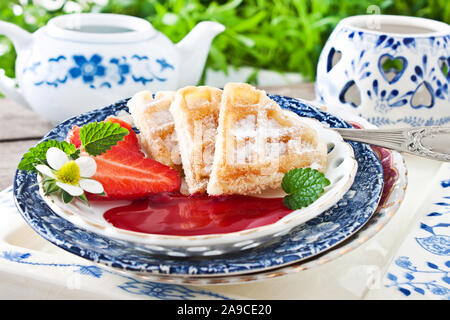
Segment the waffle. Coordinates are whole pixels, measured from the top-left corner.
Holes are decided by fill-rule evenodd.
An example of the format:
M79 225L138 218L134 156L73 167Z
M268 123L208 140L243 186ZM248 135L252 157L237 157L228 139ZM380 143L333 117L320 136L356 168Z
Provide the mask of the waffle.
M268 97L264 91L258 90L247 84L230 83L225 86L222 96L213 164L207 189L208 194L212 195L231 194L254 194L270 188L279 188L284 174L291 169L302 167L312 167L321 171L325 171L327 154L326 145L319 140L316 131L303 122L296 114L283 111L279 105Z
M174 121L169 108L175 96L175 91L159 91L153 99L151 91L142 91L137 93L129 100L128 104L129 110L133 118L134 124L140 132L139 136L140 140L140 144L149 157L159 162L169 166L177 170L181 175L183 171L177 138L174 129Z
M170 109L175 122L175 130L177 135L185 177L185 180L190 194L205 192L208 182L214 155L215 142L217 131L217 124L219 113L219 108L222 91L216 88L204 86L195 87L189 86L178 90Z

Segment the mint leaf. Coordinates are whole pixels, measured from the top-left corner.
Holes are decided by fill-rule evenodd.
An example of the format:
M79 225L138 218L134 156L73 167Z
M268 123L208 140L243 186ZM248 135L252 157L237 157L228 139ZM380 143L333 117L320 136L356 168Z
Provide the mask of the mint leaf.
M317 200L324 191L324 187L328 186L330 182L325 176L324 174L315 169L307 168L298 168L288 171L284 176L281 184L282 188L288 195L284 197L283 202L286 207L294 210L309 206L312 203Z
M118 123L108 122L93 122L86 125L81 128L80 133L80 139L82 143L82 146L87 153L92 156L97 156L102 154L111 149L112 146L123 140L125 136L129 134L129 131L125 128L121 127Z
M74 159L78 158L79 151L76 146L72 144L65 141L49 140L40 143L34 147L30 148L28 152L24 154L22 159L18 166L18 170L37 172L35 166L39 164L47 164L46 157L46 153L49 148L54 147L58 148Z

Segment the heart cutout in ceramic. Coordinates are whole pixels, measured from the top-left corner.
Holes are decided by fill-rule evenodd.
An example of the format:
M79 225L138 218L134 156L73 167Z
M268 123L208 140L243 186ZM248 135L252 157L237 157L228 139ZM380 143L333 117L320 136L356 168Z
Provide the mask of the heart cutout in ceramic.
M440 69L444 76L448 79L450 76L450 58L440 57L438 63Z
M432 108L434 105L434 98L433 89L431 85L426 81L425 81L418 85L413 94L410 102L412 107L418 109L416 108L421 108L423 107L428 108Z
M340 102L344 103L348 103L354 107L358 107L361 103L361 97L359 89L356 84L354 80L349 80L344 86L340 93L339 98Z
M382 54L379 59L378 65L380 72L385 80L390 84L394 83L399 80L403 73L406 69L407 65L407 60L403 57L394 57L389 54Z
M328 55L327 62L327 72L329 72L341 59L342 55L341 51L337 50L333 47L332 47Z

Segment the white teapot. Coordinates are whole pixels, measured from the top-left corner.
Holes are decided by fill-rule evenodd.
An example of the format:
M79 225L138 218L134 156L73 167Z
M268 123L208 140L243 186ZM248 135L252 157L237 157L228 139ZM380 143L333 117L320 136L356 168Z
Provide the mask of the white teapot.
M164 90L172 90L189 85L196 85L200 79L212 40L226 28L219 23L207 21L198 23L184 39L175 45L164 35L153 28L149 22L143 19L131 16L112 14L87 14L62 15L51 19L48 24L32 34L8 22L0 21L0 32L11 39L17 52L16 69L16 81L0 74L0 91L7 97L25 106L28 106L55 124L75 115L98 108L131 96L138 91L146 89L153 91Z

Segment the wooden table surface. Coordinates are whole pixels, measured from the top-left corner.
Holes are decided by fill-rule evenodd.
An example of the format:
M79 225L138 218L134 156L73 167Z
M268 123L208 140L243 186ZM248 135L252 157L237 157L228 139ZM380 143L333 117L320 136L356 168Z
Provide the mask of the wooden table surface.
M29 148L33 146L50 130L55 127L33 111L25 108L10 100L4 98L0 100L0 191L12 184L16 168L22 156ZM260 87L270 93L301 98L309 100L314 99L314 85L311 83L292 85L276 87Z

